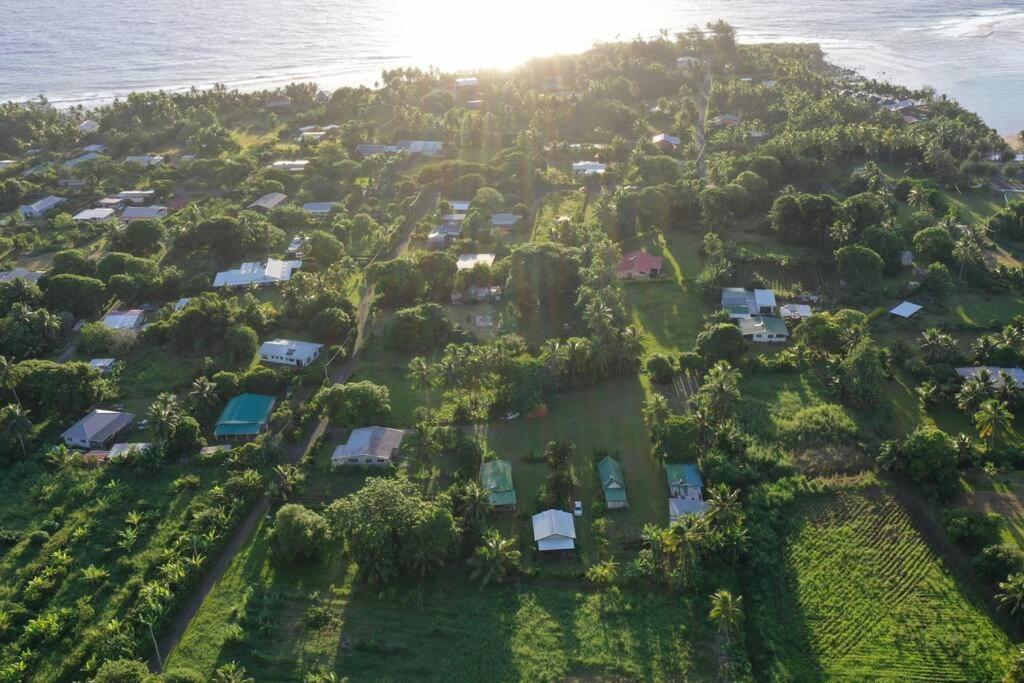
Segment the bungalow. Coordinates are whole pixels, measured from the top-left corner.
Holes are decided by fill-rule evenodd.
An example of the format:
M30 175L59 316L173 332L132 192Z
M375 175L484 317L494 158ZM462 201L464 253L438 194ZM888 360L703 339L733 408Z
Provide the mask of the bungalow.
M86 449L102 449L131 424L135 416L130 413L100 409L94 409L73 425L61 435L65 444L70 447Z
M456 264L458 271L472 269L478 265L483 264L489 267L494 264L495 254L460 254Z
M981 366L975 366L973 367L961 367L955 368L956 373L962 378L966 379L978 376L984 376L987 372L988 382L995 388L1002 388L1004 381L1004 376L1018 386L1024 388L1024 369L1017 367Z
M327 134L326 132L318 130L301 132L298 137L301 141L314 142L320 142Z
M17 267L9 271L0 271L0 283L9 282L19 278L36 284L45 273L42 271L32 271L21 267Z
M337 204L337 202L311 202L309 203L305 203L302 208L307 212L316 215L325 215L329 214Z
M641 278L653 278L662 275L663 258L651 255L642 250L626 253L617 265L615 270L617 278L631 280Z
M31 204L19 206L19 211L25 218L40 218L60 204L67 200L56 196L50 195Z
M176 312L184 309L192 299L189 297L183 297L178 300L173 306L173 311Z
M741 334L749 341L781 343L786 341L789 336L788 328L784 320L771 316L751 316L753 317L739 318L738 323Z
M309 164L309 160L280 160L272 163L268 168L294 173L303 172Z
M322 344L284 339L277 339L262 343L259 349L259 353L261 361L269 363L288 365L300 368L307 366L320 356L323 348Z
M455 239L461 235L461 225L446 224L435 227L429 234L427 240L427 246L431 248L442 249L450 245Z
M379 154L393 154L402 151L397 146L381 144L358 144L355 149L357 155L365 158Z
M114 209L104 208L89 208L79 212L72 217L76 222L98 222L106 220L112 217L115 213Z
M165 217L168 211L166 206L162 206L154 205L155 206L143 207L135 206L126 208L121 215L121 220L125 222L141 219L157 219Z
M581 161L572 163L572 170L573 174L586 176L593 175L600 175L604 174L607 168L607 164L594 161Z
M497 213L491 215L490 223L492 227L496 227L508 230L517 227L521 217L512 213Z
M730 319L734 320L759 315L775 315L777 308L775 296L772 290L756 289L752 291L734 287L722 289L721 304L722 308L728 312Z
M97 132L100 127L99 123L91 119L87 119L79 124L77 128L79 132L84 135L88 135Z
M512 467L510 462L503 460L490 460L482 464L480 470L480 480L482 485L489 493L490 504L493 508L501 510L514 510L518 504L512 480Z
M449 200L448 203L453 214L466 214L470 207L471 202L467 200Z
M135 155L133 156L128 156L124 159L124 163L129 164L134 164L139 165L145 168L155 167L160 165L164 162L164 157L160 155Z
M65 170L70 170L81 164L97 159L104 158L103 155L96 152L89 152L87 153L67 161L61 164L61 168Z
M273 111L286 110L291 108L293 104L292 98L285 95L277 95L266 98L265 102L265 107L268 109Z
M550 509L533 515L532 520L533 534L539 551L544 552L570 551L575 549L575 543L576 535L573 516L569 513L561 510Z
M395 144L399 149L407 151L411 156L420 156L435 157L443 154L443 142L439 141L407 140L400 140Z
M275 208L287 199L287 195L280 192L272 192L264 195L252 202L247 208L253 210L265 213L269 212Z
M906 301L904 301L889 311L891 315L902 318L907 319L911 317L921 310L922 306Z
M628 501L625 488L623 471L619 462L609 456L601 460L598 464L598 471L607 508L612 509L628 508Z
M441 220L442 224L451 225L461 225L468 216L464 213L451 213L441 216Z
M243 263L238 269L218 272L215 277L213 287L246 287L252 285L272 285L289 281L294 271L300 268L302 264L302 260L288 260L268 259L266 263L252 262Z
M742 120L740 117L730 113L724 113L713 117L709 120L709 124L714 127L734 127L740 124Z
M101 208L107 208L116 210L124 207L126 200L119 197L107 197L97 201L96 204Z
M97 358L89 361L88 365L92 368L97 369L102 376L110 373L115 369L117 363L116 359L110 358Z
M663 133L661 133L652 137L651 143L665 151L671 151L675 149L680 145L681 141L679 137L674 136Z
M115 195L118 198L126 200L134 204L141 204L155 195L155 190L128 190L126 191L122 191Z
M665 467L669 490L669 510L670 522L674 522L682 516L688 514L699 515L706 511L707 505L703 500L703 484L699 469L695 464L666 463Z
M380 467L389 465L399 455L400 445L404 435L403 430L375 426L353 429L346 443L338 445L333 452L331 458L332 466L347 465L368 465Z
M104 325L110 329L119 331L126 330L134 330L140 327L143 321L144 313L141 309L132 309L128 310L118 310L112 311L105 316L102 321Z
M276 400L273 396L245 393L232 398L222 412L217 421L213 436L219 439L249 440L255 438L266 428Z

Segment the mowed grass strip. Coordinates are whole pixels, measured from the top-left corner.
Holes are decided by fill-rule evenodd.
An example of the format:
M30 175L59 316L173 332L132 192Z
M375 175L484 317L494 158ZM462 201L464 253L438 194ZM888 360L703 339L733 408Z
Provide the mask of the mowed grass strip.
M804 633L807 641L783 637L789 648L779 652L780 659L796 680L899 680L966 681L999 680L1010 645L1009 639L990 618L977 594L959 580L918 533L905 509L890 496L876 489L865 493L846 491L814 495L794 512L799 519L788 539L773 604L779 607L773 617L780 632Z

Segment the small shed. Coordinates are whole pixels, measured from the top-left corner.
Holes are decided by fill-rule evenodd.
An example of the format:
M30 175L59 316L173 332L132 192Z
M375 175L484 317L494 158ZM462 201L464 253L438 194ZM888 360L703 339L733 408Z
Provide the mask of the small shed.
M609 456L602 459L597 465L606 504L609 509L619 509L628 507L628 500L625 487L623 471L619 462L615 459Z
M503 460L490 460L482 464L480 470L480 479L482 486L490 493L490 503L495 509L504 510L515 509L517 504L516 493L514 489L512 478L512 467L510 462Z
M906 319L910 318L922 309L922 306L906 301L904 301L889 311L890 314L894 316Z
M570 513L560 510L549 509L534 515L532 519L533 535L539 551L546 552L570 551L575 549L575 543L576 535L573 517Z

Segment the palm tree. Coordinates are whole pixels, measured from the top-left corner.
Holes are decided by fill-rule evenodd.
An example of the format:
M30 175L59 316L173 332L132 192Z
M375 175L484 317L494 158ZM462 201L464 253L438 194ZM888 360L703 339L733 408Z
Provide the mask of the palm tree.
M290 464L280 464L274 467L274 471L278 478L280 489L285 499L292 493L297 485L301 482L303 475L301 471L297 466Z
M962 277L964 268L967 264L976 262L981 256L981 250L971 233L967 233L956 242L952 254L953 258L959 263L958 280L962 281Z
M933 381L927 380L915 389L918 396L922 408L927 409L934 405L937 401L939 397L939 388Z
M1006 580L998 584L1001 592L995 595L1001 606L1008 608L1011 614L1021 618L1024 614L1024 573L1018 572L1008 576Z
M17 377L15 371L15 364L12 360L5 356L0 355L0 389L5 389L11 391L16 403L20 406L20 400L16 392ZM22 281L19 277L15 282Z
M204 376L200 376L194 381L188 394L190 404L195 412L200 415L205 415L219 404L220 398L216 390L218 385Z
M924 187L920 185L916 185L908 192L907 199L907 204L912 208L918 211L926 210L930 207L928 194Z
M1007 403L991 399L984 402L974 416L974 421L980 437L989 441L989 450L991 450L997 437L1010 428L1013 420L1013 414L1008 410Z
M434 385L435 377L433 368L429 362L421 356L416 356L410 362L408 376L414 390L427 394L429 404L429 398L430 392Z
M515 540L503 538L497 530L491 528L483 537L481 545L476 548L474 556L468 560L468 564L475 568L471 574L471 580L480 580L482 587L491 582L501 583L509 571L518 568L521 552L515 549Z
M2 431L9 437L17 440L19 443L24 456L27 457L27 449L25 445L25 439L31 436L33 427L32 423L29 417L29 411L25 409L20 405L11 404L4 409L0 413L3 417Z
M987 381L976 375L966 380L957 395L957 405L960 410L966 412L970 412L975 410L981 406L981 404L991 398L991 386Z
M972 351L975 362L981 363L985 363L998 346L997 340L991 335L981 335L972 346Z
M148 410L148 415L154 425L154 429L159 440L166 440L174 430L181 417L177 398L173 394L164 392L158 395Z
M717 623L728 645L731 640L731 634L743 619L742 597L735 597L728 590L720 589L711 596L711 602L712 606L709 615L712 621Z
M232 661L218 668L214 673L213 680L217 683L255 683L253 678L248 675L244 667L240 667L236 662Z
M711 417L719 423L724 422L731 414L734 406L740 395L738 384L742 376L740 372L734 368L726 361L718 361L706 374L704 383L698 393L698 402L707 409Z
M713 526L723 531L734 527L742 521L743 515L742 505L739 500L739 490L731 489L724 483L719 483L709 488L707 497L708 511L708 516Z
M664 426L671 415L671 411L667 400L662 394L654 394L649 400L645 401L643 409L643 419L648 428L653 430Z
M491 509L490 492L475 481L469 481L465 485L461 494L461 500L459 508L459 515L474 528L482 527Z

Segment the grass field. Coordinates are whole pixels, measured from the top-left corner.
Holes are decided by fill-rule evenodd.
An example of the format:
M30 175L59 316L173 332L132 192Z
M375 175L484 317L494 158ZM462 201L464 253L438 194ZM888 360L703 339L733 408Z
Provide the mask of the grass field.
M1016 544L1024 550L1024 471L1001 472L993 476L980 471L973 471L964 476L965 490L960 503L965 507L984 512L994 512L1003 516L1006 521L1000 533L1003 542Z
M691 607L686 601L658 593L594 592L573 581L547 582L542 586L517 585L478 587L460 569L424 584L380 590L355 582L353 568L336 554L318 564L281 567L270 557L265 524L243 549L205 602L168 663L168 670L191 668L207 679L219 664L234 660L257 674L260 681L296 681L312 673L334 673L349 680L446 680L529 681L582 680L709 680L712 667L709 629L704 620L705 606ZM302 618L307 609L316 606L328 610L330 617L325 625L311 628ZM262 619L266 628L262 635L255 625Z
M796 681L855 680L989 681L999 679L1010 647L1009 639L992 621L979 597L953 572L919 532L908 513L893 497L877 489L858 491L840 489L828 493L810 494L787 513L789 534L778 540L778 557L761 568L773 567L774 576L762 577L759 586L771 588L772 594L759 597L773 609L760 611L761 627L774 635L777 660Z

